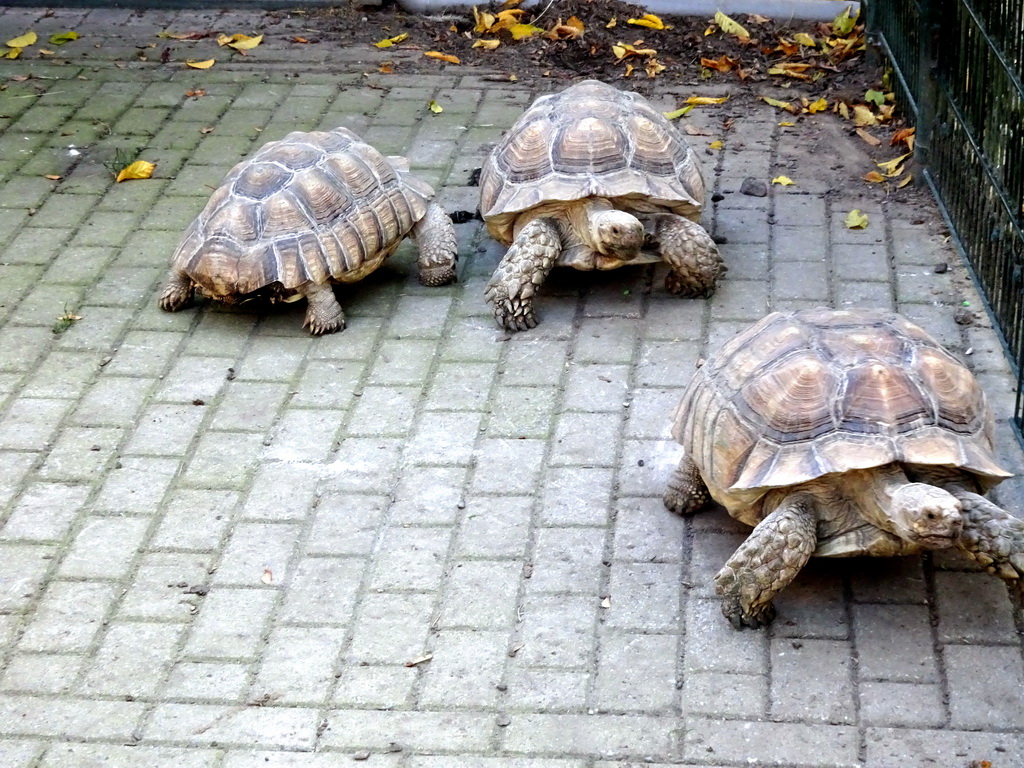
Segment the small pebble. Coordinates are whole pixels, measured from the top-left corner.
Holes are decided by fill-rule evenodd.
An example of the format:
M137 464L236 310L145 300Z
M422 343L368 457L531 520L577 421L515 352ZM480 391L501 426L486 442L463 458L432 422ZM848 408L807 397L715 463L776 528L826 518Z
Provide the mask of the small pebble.
M933 271L937 274L945 274L948 270L948 264L945 262L941 262L936 264Z
M364 761L369 759L370 755L369 751L364 750L354 753L351 758L356 761Z
M756 179L752 177L746 177L741 184L740 193L745 195L759 197L766 197L768 193L768 185L762 180Z
M500 727L506 727L511 724L511 719L507 714L502 714L497 717L496 723Z

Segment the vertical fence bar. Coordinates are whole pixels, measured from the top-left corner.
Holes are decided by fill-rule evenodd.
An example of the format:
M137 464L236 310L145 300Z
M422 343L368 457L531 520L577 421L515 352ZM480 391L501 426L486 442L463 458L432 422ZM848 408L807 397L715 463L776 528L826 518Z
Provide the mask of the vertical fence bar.
M919 0L919 21L918 80L912 86L916 91L917 117L914 140L915 182L920 185L926 184L924 173L931 161L932 140L936 117L936 83L938 39L938 10L941 0Z

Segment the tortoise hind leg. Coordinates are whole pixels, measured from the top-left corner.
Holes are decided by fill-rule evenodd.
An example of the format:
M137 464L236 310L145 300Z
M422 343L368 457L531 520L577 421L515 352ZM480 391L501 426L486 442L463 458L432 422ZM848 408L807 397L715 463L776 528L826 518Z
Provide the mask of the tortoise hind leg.
M561 249L561 238L558 226L553 220L540 218L530 221L520 232L497 267L486 287L485 296L491 302L494 315L500 325L511 332L525 330L537 326L537 320L533 305L533 296L555 264Z
M817 516L813 497L805 493L793 494L759 523L715 577L716 591L723 598L722 611L736 630L746 627L756 628L769 625L776 615L771 599L792 581L815 551Z
M656 217L654 222L655 230L654 236L660 256L669 266L671 270L665 278L665 287L668 292L678 296L707 298L714 292L718 280L727 270L713 240L700 224L675 214L664 214Z
M191 303L194 296L195 284L184 271L172 270L160 297L159 304L160 308L166 311L173 312L180 310Z
M688 457L684 456L668 481L667 489L663 497L663 502L667 509L679 515L688 515L699 511L711 501L710 495L697 467Z
M334 294L333 289L330 283L317 284L309 283L297 290L307 299L308 305L303 327L309 329L311 334L317 336L345 329L345 317L343 311Z
M428 286L441 286L457 280L455 269L457 261L457 240L451 219L437 203L430 203L423 218L414 225L412 232L419 251L419 279L422 284Z

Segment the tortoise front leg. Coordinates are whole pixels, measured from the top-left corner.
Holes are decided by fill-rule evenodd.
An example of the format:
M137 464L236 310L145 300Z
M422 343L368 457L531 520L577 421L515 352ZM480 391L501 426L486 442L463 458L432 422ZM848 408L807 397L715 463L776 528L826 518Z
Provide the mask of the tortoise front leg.
M485 290L485 296L491 302L495 318L500 325L509 331L520 331L535 327L537 320L533 306L533 296L555 264L561 249L561 239L558 226L553 220L540 218L530 221L520 232L497 267Z
M711 497L697 467L685 454L669 480L667 489L663 498L664 505L671 511L680 515L688 515L699 511L711 502Z
M159 300L159 305L161 309L172 312L180 310L192 302L196 285L184 271L172 270Z
M457 240L451 219L440 206L432 202L428 206L424 217L414 225L412 232L419 251L419 277L421 284L428 286L441 286L456 280L455 266L457 262Z
M716 591L723 598L722 611L736 630L745 627L756 628L767 625L776 617L771 599L791 582L813 554L817 543L816 530L817 516L813 497L805 493L798 493L790 496L777 508L760 522L715 577Z
M675 214L660 214L653 218L654 228L654 238L661 258L672 268L664 280L667 292L680 296L707 298L714 292L718 280L727 270L713 240L700 224Z
M303 327L309 329L311 334L317 336L345 329L345 317L342 309L336 298L331 283L318 284L310 282L302 286L297 290L307 299L308 305Z
M983 496L966 490L962 486L947 485L946 489L961 502L964 527L958 543L959 548L969 557L985 568L988 572L1019 584L1024 572L1024 521L1014 517Z

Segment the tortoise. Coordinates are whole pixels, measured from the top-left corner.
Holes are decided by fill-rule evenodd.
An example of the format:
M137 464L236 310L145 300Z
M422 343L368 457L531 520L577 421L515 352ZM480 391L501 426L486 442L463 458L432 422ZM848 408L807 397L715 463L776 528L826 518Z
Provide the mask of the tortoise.
M674 413L672 434L686 450L664 493L665 506L680 514L692 514L716 500L734 518L755 528L714 578L724 614L735 628L767 626L775 616L772 600L813 556L892 556L955 547L994 574L1016 584L1024 570L1024 524L981 495L1010 475L993 455L993 419L981 387L970 371L926 332L898 314L874 309L831 310L822 308L771 314L728 341L697 370Z
M485 289L497 322L508 330L525 330L538 324L532 298L554 265L569 266L581 270L607 270L625 265L666 261L670 269L664 284L670 293L690 297L708 297L725 268L714 241L698 223L706 189L698 160L680 132L642 96L588 79L557 94L539 97L488 155L480 174L481 214L492 237L509 247Z
M433 200L434 192L428 184L404 172L401 158L386 158L347 129L337 128L328 132L291 132L283 140L266 143L256 154L233 168L185 233L173 257L169 279L158 302L163 310L177 311L191 302L196 286L209 297L229 304L263 295L274 301L293 301L304 297L309 301L304 323L315 336L345 328L345 317L330 282L354 283L378 268L408 234L415 238L419 251L419 280L426 285L442 285L455 280L456 242L451 220Z

